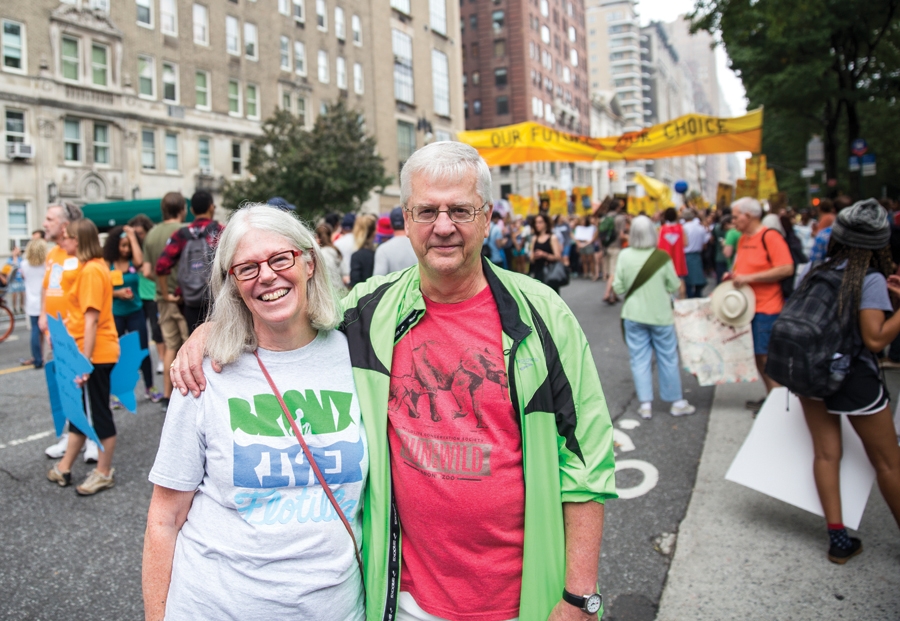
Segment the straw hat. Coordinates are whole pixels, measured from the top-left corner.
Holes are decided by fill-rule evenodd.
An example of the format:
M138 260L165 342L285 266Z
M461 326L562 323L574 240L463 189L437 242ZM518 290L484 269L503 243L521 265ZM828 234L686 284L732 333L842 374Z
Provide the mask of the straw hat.
M735 327L743 327L750 323L755 313L755 295L753 289L746 285L737 289L732 281L724 281L711 294L711 309L714 316L723 323Z

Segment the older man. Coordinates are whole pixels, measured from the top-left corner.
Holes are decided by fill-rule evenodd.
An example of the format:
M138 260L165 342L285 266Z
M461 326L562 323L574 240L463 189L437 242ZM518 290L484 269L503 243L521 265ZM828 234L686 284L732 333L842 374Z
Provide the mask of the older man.
M735 229L742 233L737 243L736 256L731 274L734 284L739 287L748 285L753 289L756 300L755 314L751 324L756 365L768 393L778 385L765 374L768 346L773 324L782 310L784 300L780 282L794 274L793 260L788 246L782 235L772 231L761 224L762 212L761 205L756 199L745 197L732 204L732 215ZM762 400L747 402L747 408L758 410L762 404Z
M491 172L475 150L461 143L439 142L418 150L405 164L400 178L406 230L419 265L359 284L346 299L345 325L369 443L370 464L363 535L366 572L367 616L371 619L465 619L474 621L596 619L601 600L596 589L605 500L615 496L611 421L588 343L573 314L555 293L535 280L497 268L481 257L481 244L488 233L491 210ZM199 389L188 368L198 366L193 343L188 362L175 361L175 382Z

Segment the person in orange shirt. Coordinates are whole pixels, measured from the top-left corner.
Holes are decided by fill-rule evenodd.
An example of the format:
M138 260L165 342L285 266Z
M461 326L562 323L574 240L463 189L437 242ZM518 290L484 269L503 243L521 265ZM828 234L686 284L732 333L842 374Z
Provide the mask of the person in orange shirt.
M769 233L770 229L762 225L762 207L756 199L745 197L732 204L732 215L735 228L742 233L737 245L736 257L730 277L736 287L749 286L753 289L756 300L755 314L751 324L757 369L765 385L767 395L777 384L764 373L772 326L783 308L784 300L780 284L783 279L793 276L794 264L788 245L778 232ZM764 400L747 402L747 408L758 410Z
M92 372L76 379L76 383L84 388L85 409L90 412L92 424L103 446L103 452L99 454L96 467L75 490L80 496L92 495L114 485L114 469L111 464L116 443L116 430L109 402L111 370L119 358L119 342L112 310L112 283L108 266L103 259L103 253L96 226L90 220L82 219L68 224L65 238L60 242L64 249L75 254L83 266L68 296L69 310L66 327L81 351L94 367ZM85 434L70 422L67 448L61 460L50 469L47 478L63 487L71 485L71 468L85 442Z

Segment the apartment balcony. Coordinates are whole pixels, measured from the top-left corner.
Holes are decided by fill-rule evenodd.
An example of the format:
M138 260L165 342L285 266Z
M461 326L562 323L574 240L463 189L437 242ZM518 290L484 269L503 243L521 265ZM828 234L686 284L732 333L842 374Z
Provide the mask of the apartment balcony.
M624 71L620 72L612 72L612 77L615 79L625 79L627 78L638 79L642 76L639 72L635 71Z
M624 95L625 93L638 92L642 91L642 87L638 85L629 85L616 87L614 89L617 95Z
M610 66L615 67L627 65L632 65L636 68L640 61L636 58L626 58L622 59L613 60L610 62Z
M625 45L624 40L629 39L634 41L638 41L640 35L636 32L626 32L624 33L616 33L609 36L610 46L614 47L617 45Z
M610 46L610 53L621 52L631 52L636 54L640 52L638 45L628 44L623 45Z

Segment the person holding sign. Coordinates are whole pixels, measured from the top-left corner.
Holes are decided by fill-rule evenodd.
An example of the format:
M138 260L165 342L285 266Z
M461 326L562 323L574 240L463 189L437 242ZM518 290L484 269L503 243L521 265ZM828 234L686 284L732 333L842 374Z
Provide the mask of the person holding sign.
M104 260L96 226L90 220L82 219L69 223L60 244L65 251L76 256L82 267L69 293L69 314L66 324L67 330L76 342L80 351L93 364L93 370L76 379L77 384L84 387L85 408L104 449L99 453L96 467L75 491L82 496L92 495L114 485L114 469L111 465L116 442L116 430L109 404L111 371L120 356L119 343L112 311L112 284L109 270ZM70 423L67 448L61 460L50 469L47 478L63 487L71 484L71 468L85 442L85 433Z
M147 621L170 619L278 618L359 621L365 618L361 555L362 502L370 459L346 337L334 329L341 321L340 306L324 256L312 233L296 217L264 204L236 210L220 237L211 272L212 312L203 368L207 378L206 390L196 398L173 392L156 460L149 476L155 486L149 510L143 557L143 591ZM211 359L224 364L221 374L213 373Z

